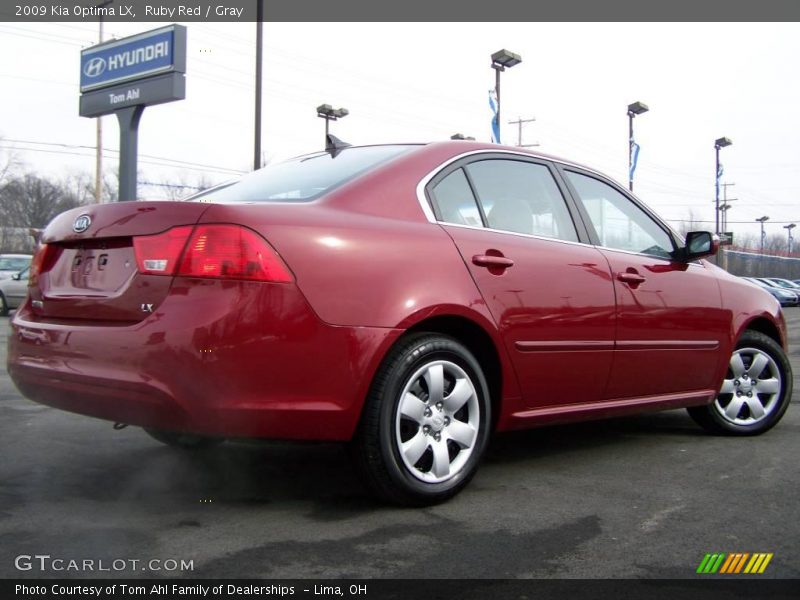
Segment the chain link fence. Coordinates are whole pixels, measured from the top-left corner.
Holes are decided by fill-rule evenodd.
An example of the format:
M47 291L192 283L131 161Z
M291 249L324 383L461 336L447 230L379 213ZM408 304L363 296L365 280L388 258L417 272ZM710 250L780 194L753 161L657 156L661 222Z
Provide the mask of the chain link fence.
M721 254L719 264L733 275L759 277L778 277L791 280L800 279L800 257L775 254L767 254L737 249L726 249Z

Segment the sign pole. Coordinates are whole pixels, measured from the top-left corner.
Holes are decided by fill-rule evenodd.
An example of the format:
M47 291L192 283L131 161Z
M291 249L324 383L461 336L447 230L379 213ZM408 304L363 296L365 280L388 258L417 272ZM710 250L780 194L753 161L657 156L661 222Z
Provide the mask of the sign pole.
M120 133L119 191L119 201L133 201L137 199L137 170L138 128L141 116L144 110L145 105L136 105L114 111L119 121Z

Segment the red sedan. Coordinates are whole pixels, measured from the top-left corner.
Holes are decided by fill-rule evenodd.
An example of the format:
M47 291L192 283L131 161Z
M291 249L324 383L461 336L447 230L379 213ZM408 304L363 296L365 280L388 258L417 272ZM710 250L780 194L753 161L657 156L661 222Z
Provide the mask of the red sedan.
M418 506L448 499L464 487L475 472L491 432L686 406L701 426L718 433L749 435L766 431L780 420L790 401L793 375L785 354L785 326L779 304L762 290L701 260L716 251L716 240L707 232L690 233L684 241L625 189L594 171L569 162L513 148L470 142L352 147L314 154L272 165L183 202L134 202L85 207L61 214L47 228L31 271L29 296L13 318L7 367L18 388L30 399L62 409L145 428L156 439L175 446L198 447L237 437L347 441L367 485L384 499Z

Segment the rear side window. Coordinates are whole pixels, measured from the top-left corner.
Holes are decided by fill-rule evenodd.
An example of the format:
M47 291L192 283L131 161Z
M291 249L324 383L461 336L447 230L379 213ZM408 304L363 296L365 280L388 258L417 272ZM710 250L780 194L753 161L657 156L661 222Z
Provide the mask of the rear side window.
M335 154L326 152L300 157L265 167L244 176L236 182L215 188L187 198L188 201L221 203L262 202L302 202L312 200L377 166L410 150L415 146L408 145L372 146L346 148Z
M522 161L499 159L489 159L469 164L466 169L473 183L484 213L488 221L488 228L571 241L578 241L577 233L565 202L547 166Z
M446 177L436 185L432 192L433 200L441 221L448 223L482 227L483 223L478 207L466 177L462 169L458 169Z

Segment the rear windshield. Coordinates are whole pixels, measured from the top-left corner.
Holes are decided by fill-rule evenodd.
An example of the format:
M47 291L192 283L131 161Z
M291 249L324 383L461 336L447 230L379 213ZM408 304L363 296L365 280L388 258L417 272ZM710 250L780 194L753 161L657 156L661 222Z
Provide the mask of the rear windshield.
M300 202L312 200L353 178L413 148L409 145L371 146L345 148L335 154L325 152L300 157L265 167L244 176L238 181L208 190L187 198L188 201L223 203L258 202L262 201L277 202Z

